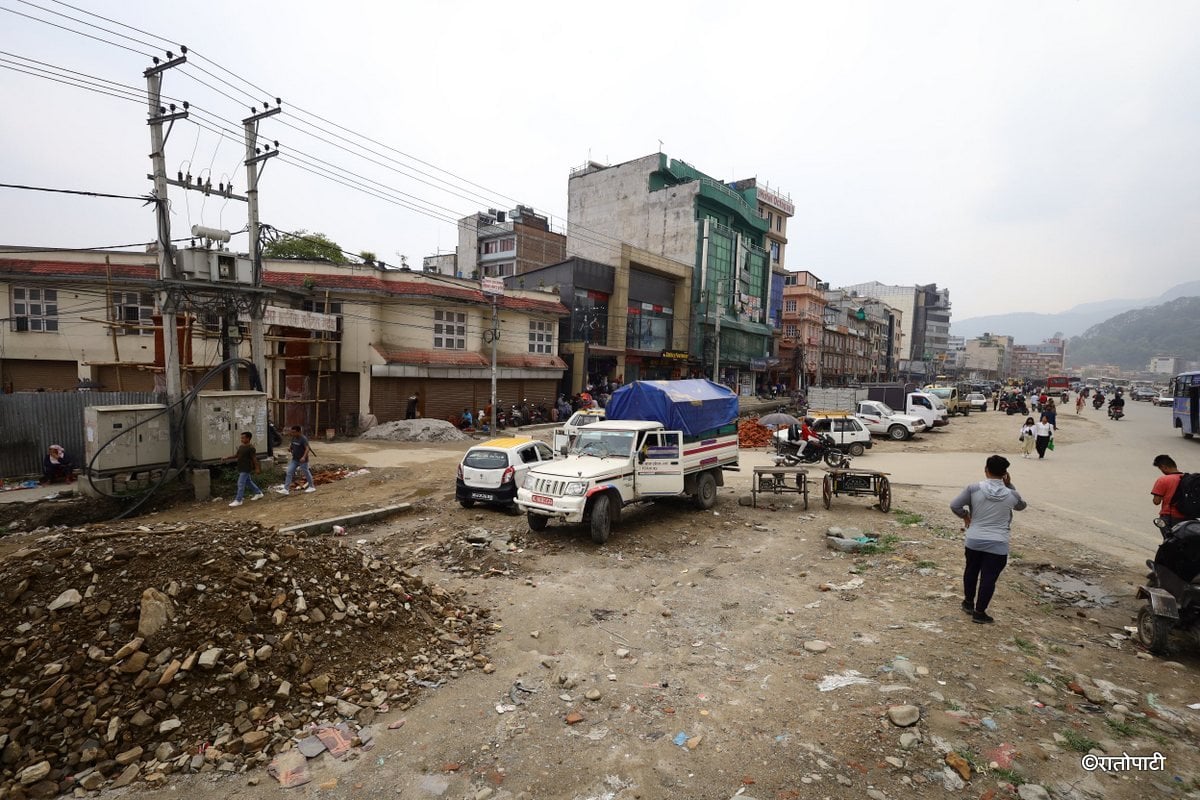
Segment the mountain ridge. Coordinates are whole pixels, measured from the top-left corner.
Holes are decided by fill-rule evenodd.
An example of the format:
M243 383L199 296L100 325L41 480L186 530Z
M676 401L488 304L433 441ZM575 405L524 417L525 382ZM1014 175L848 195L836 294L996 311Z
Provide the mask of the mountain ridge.
M1145 370L1154 355L1177 355L1189 362L1197 357L1196 319L1200 319L1200 296L1182 296L1158 305L1130 310L1107 319L1087 329L1082 335L1070 338L1067 344L1067 367L1077 367L1088 364L1114 364L1125 370Z
M1090 328L1114 316L1131 310L1162 304L1181 297L1200 296L1200 279L1174 285L1155 298L1102 300L1079 304L1061 312L1053 313L1031 312L1014 312L952 320L951 334L969 339L988 333L1014 337L1015 344L1036 344L1059 333L1068 338L1081 335Z

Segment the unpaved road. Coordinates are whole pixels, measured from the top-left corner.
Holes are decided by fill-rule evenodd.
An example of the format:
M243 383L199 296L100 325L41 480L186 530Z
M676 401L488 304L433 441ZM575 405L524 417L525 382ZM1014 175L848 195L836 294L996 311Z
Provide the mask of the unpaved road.
M1084 420L1065 419L1054 456L1037 464L1014 459L1013 480L1032 504L1014 523L1014 556L993 601L994 626L973 625L960 609L961 528L945 506L952 493L981 474L983 458L995 447L1015 452L1017 419L989 412L954 421L949 429L900 446L885 441L856 464L894 473L893 514L883 515L865 498L838 497L827 512L815 493L808 513L790 499L754 509L737 505L750 476L732 474L714 512L697 512L684 503L665 503L628 513L606 546L594 546L581 526L530 533L521 518L492 510L461 510L452 500L454 462L466 447L324 445L324 459L387 466L305 495L227 509L221 501L162 514L256 517L282 524L405 499L418 503L415 512L349 535L363 547L410 557L423 576L492 609L504 630L487 645L494 671L473 670L375 722L376 748L344 763L322 756L310 762L315 780L291 794L335 798L731 798L981 797L1024 780L1045 787L1053 797L1179 797L1200 794L1200 728L1197 647L1180 642L1172 661L1149 657L1123 634L1136 611L1137 562L1152 552L1149 460L1155 452L1170 451L1186 466L1197 454L1161 429L1161 410L1134 403L1128 420L1106 425L1089 408ZM168 788L138 793L150 798L274 798L286 793L264 774L171 776ZM824 533L829 526L856 527L885 535L883 552L857 557L827 550ZM1093 745L1096 753L1166 756L1163 771L1087 772L1080 758ZM1076 598L1044 588L1064 574L1095 584L1106 605L1071 605ZM917 705L922 719L907 729L888 721L889 706ZM868 682L821 692L821 681L850 671ZM965 785L946 768L947 752L974 766ZM471 548L462 535L480 527L498 544Z

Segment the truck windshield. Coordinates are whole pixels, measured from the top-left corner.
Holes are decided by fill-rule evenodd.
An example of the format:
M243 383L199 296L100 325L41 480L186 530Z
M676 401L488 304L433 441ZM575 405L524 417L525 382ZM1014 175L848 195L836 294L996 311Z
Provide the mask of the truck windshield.
M950 398L953 390L949 388L935 388L931 389L927 389L927 391L935 396L944 400Z
M617 431L598 431L584 429L579 433L569 452L578 455L589 455L601 457L619 457L626 458L631 455L634 441L634 433Z
M883 414L885 416L891 416L895 414L894 410L889 406L885 403L881 401L877 401L876 404L879 409Z

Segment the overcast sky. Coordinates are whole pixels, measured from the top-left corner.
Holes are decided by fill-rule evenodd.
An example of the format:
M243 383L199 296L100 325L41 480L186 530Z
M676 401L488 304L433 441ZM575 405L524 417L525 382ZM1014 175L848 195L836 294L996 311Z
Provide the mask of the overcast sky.
M1022 310L1057 311L1087 300L1151 296L1195 276L1200 237L1199 4L1193 2L561 3L239 1L111 2L69 0L75 6L187 45L195 52L188 66L167 72L163 91L226 121L196 118L237 131L250 103L240 90L283 100L289 114L263 122L262 133L291 158L317 159L357 173L401 203L422 205L426 214L339 185L278 158L267 166L261 187L262 220L284 230L321 230L349 251L372 250L387 262L419 264L421 257L457 243L452 219L482 208L527 204L563 219L569 170L591 160L618 163L661 150L723 180L755 176L790 195L796 205L785 265L809 269L835 285L877 280L892 283L934 282L950 288L955 318ZM0 71L0 181L140 195L148 191L149 145L144 106L4 69ZM151 213L137 203L0 190L0 243L84 248L152 239ZM151 48L60 17L19 0L0 0L0 5L131 46L136 54L0 10L0 66L11 65L12 54L139 88ZM185 121L176 125L167 146L168 168L245 186L241 146ZM184 236L193 222L235 229L245 224L245 206L172 189L174 233ZM374 164L305 135L307 117L299 108L376 140ZM164 43L48 0L32 3L166 48ZM269 92L252 90L221 67Z

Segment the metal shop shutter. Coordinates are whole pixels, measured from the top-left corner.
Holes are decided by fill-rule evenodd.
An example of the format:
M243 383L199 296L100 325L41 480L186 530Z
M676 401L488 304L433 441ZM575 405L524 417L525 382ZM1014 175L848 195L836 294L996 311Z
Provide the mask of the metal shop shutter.
M13 391L35 391L39 389L50 391L77 390L79 383L78 366L76 361L56 361L29 359L5 359L2 363L3 382L12 384Z
M100 384L103 391L144 392L153 392L155 383L153 372L128 366L107 365L97 368L96 379Z
M380 423L384 422L404 419L407 399L415 391L420 391L422 398L419 409L428 399L421 379L407 378L371 377L371 386L370 409Z
M477 411L475 392L475 381L471 379L430 379L425 382L426 393L423 404L423 417L447 420L457 422L465 407Z

